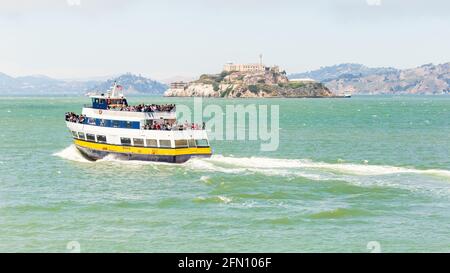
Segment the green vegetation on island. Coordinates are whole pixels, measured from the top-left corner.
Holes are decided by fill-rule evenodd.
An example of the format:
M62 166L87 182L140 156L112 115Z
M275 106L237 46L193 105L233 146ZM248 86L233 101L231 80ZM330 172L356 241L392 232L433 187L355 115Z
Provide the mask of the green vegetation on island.
M260 69L256 68L251 71L223 71L218 74L203 74L195 81L179 86L179 85L166 91L165 96L178 96L182 97L187 96L216 97L229 98L272 97L328 97L333 96L332 92L322 84L318 82L289 81L286 75L285 71L281 71L276 67L269 68Z

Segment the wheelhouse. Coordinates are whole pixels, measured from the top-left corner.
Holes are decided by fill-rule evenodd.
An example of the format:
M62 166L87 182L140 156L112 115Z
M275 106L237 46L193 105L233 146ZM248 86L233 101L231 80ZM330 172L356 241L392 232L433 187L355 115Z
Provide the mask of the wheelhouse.
M113 98L107 97L102 94L103 95L97 96L92 96L91 98L92 102L91 107L94 109L102 109L104 110L111 109L119 107L127 107L128 105L126 98Z

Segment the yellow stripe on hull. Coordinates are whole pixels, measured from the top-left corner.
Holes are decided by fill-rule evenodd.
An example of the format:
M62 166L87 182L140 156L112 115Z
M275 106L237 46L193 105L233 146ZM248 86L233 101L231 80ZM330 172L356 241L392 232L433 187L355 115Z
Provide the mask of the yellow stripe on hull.
M210 147L200 148L166 148L168 149L160 148L136 147L130 146L110 145L112 144L97 143L91 142L75 139L74 143L78 146L95 150L108 152L123 153L131 154L154 155L165 155L169 156L188 155L211 155L212 153Z

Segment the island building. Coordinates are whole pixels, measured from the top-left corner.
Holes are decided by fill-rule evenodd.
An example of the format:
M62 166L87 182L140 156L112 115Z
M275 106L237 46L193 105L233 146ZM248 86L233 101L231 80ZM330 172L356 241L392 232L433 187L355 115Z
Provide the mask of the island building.
M242 72L261 72L265 71L265 66L261 64L235 64L231 62L230 62L226 64L225 64L223 68L224 71L229 72L235 71Z
M170 89L185 89L183 88L187 87L188 83L187 82L179 81L178 82L174 82L170 83Z
M249 64L237 64L230 62L226 63L223 68L223 71L228 72L239 72L250 73L267 72L280 73L285 75L287 73L281 70L278 66L264 66L262 59L262 53L259 56L259 63ZM179 81L170 83L168 90L185 90L190 84L189 82Z
M260 58L259 63L243 64L236 64L232 62L229 62L224 65L223 70L223 71L228 72L257 72L272 71L277 73L281 72L278 66L267 67L263 64L262 59L262 54L260 54L259 57Z

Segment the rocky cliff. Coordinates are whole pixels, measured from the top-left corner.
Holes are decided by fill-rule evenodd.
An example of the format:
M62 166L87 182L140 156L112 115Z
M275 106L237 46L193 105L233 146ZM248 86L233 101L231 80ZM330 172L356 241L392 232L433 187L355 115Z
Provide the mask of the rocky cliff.
M262 72L223 72L219 74L209 75L203 75L197 80L189 83L183 88L169 89L165 92L165 96L189 97L193 96L210 97L244 98L261 97L328 97L333 95L330 90L320 83L316 82L290 82L285 73L274 71L269 69Z

